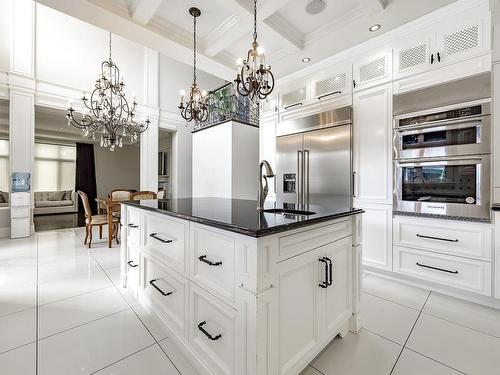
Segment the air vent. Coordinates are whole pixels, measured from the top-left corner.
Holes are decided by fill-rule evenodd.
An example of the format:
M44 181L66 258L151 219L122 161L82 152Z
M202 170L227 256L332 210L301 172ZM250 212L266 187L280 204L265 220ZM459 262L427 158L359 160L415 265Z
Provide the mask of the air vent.
M399 58L399 67L400 71L418 66L427 62L427 44L422 44L406 50L400 51Z
M479 46L479 25L475 25L468 28L457 31L451 34L445 36L445 50L447 55L451 55L475 48Z
M321 80L315 82L315 98L320 96L329 94L333 92L345 90L347 81L347 73L343 73Z
M360 73L360 82L362 83L373 80L379 78L384 77L386 72L386 57L384 56L369 63L365 65L360 66L359 75Z
M283 108L292 105L299 103L300 103L306 99L306 89L307 88L303 87L285 94L282 97L282 104Z

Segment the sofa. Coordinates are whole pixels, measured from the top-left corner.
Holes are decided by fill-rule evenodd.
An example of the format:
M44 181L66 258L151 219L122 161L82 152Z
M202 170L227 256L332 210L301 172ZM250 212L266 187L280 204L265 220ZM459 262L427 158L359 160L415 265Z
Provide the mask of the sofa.
M54 191L34 192L34 198L35 204L34 211L34 215L45 214L70 213L74 213L78 212L78 197L75 191L71 190L67 190L63 191Z
M0 208L3 207L9 207L9 192L0 191Z

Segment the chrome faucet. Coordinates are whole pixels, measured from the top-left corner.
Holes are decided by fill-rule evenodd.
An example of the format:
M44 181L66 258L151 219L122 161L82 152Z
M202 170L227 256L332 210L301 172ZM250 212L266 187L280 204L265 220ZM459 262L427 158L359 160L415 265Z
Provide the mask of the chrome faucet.
M259 167L259 180L260 186L259 190L258 209L262 210L264 207L264 203L269 191L268 183L267 179L275 176L274 172L271 166L266 160L261 160ZM265 172L264 174L261 167L265 167Z

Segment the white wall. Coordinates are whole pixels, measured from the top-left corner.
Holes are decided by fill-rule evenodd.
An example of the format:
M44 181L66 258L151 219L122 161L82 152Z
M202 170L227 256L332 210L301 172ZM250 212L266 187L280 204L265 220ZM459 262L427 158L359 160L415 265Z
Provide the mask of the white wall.
M10 40L11 34L10 30L11 26L11 11L10 0L0 0L0 71L9 71L10 57Z
M100 73L101 62L109 57L108 32L42 5L36 4L36 73L37 79L54 83L89 92ZM135 92L139 103L144 102L144 47L113 34L112 39L112 58L117 64L121 73L125 73L125 90L128 98Z
M117 148L112 153L107 149L102 148L98 145L94 145L94 151L96 175L97 193L98 197L107 197L108 192L114 189L122 188L139 190L140 183L139 178L140 164L139 149L139 145L129 145L122 148Z

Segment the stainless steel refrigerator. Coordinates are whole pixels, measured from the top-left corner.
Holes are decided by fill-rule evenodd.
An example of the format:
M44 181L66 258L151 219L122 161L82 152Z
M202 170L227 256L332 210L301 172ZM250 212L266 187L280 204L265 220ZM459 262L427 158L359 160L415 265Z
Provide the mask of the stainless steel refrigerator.
M320 205L327 206L352 206L352 126L351 107L343 107L334 110L287 121L278 125L276 191L277 200L292 206Z

